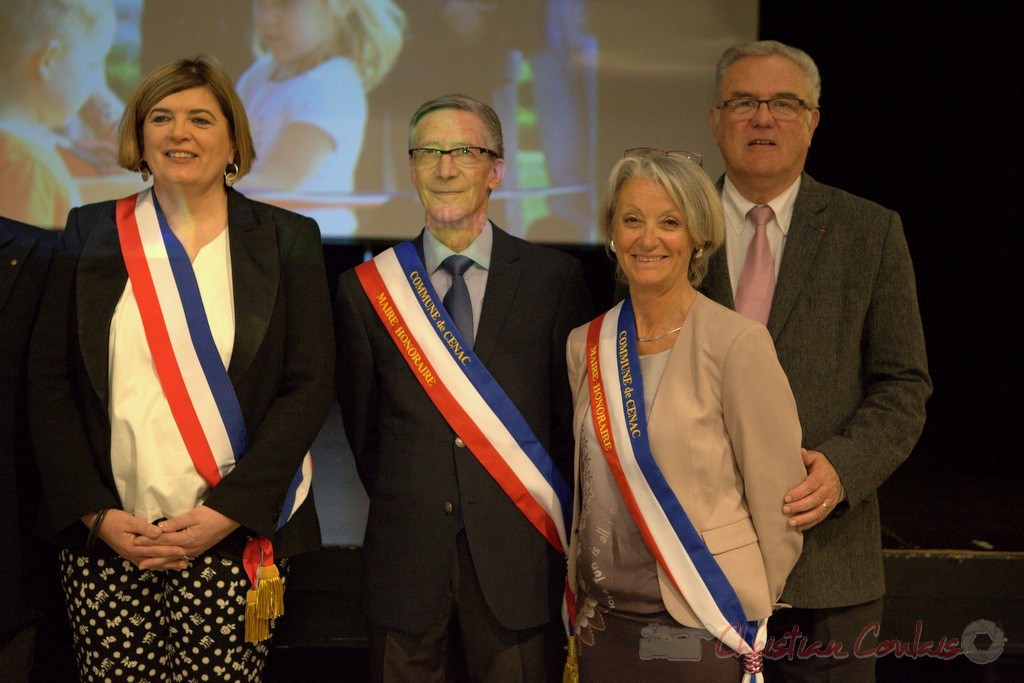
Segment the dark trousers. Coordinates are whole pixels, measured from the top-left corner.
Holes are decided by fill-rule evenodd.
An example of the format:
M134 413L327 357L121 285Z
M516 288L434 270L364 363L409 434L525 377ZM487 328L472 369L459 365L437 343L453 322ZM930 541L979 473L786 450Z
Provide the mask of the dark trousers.
M845 607L828 609L812 609L792 608L779 610L770 618L768 626L769 646L765 660L765 680L794 683L872 683L875 679L876 658L865 654L875 647L883 610L883 598L872 602Z
M32 668L37 628L34 623L20 628L0 634L0 672L4 681L10 683L20 683L29 681Z
M371 624L369 636L370 667L373 681L413 681L418 682L463 680L486 681L545 681L545 642L549 629L545 626L518 631L504 627L491 612L482 594L464 531L458 534L452 580L444 601L442 617L424 633L414 634Z

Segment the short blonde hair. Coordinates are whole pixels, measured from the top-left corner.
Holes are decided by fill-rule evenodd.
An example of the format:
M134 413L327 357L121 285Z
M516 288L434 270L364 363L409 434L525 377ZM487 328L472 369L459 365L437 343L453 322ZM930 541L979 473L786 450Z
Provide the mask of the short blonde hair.
M3 0L1 13L4 36L0 44L0 82L8 88L18 87L23 83L24 77L20 67L34 51L54 38L75 43L92 39L97 29L105 22L114 22L114 12L109 0Z
M365 90L369 91L381 82L391 69L403 46L406 21L405 13L391 0L356 0L350 3L339 0L328 0L328 10L336 17L353 52L353 58L363 82Z
M698 248L689 261L688 279L694 287L698 287L707 272L709 257L724 243L724 219L719 192L699 164L683 156L646 149L632 152L620 159L613 168L607 182L599 214L602 218L606 248L610 256L617 261L610 247L618 193L626 181L633 178L647 178L659 184L683 212L685 219L685 227ZM621 280L621 269L617 266L616 274Z
M350 57L361 79L364 90L368 92L378 85L388 74L398 57L404 44L407 19L404 11L391 0L325 0L326 10L335 24L335 44L331 56L344 55ZM253 49L259 56L269 52L259 39L258 31L254 31L252 38Z
M196 87L205 87L215 96L229 124L229 133L236 151L235 162L238 167L237 180L250 172L256 157L249 124L244 107L227 73L216 62L204 56L198 56L165 65L154 70L143 80L127 102L119 127L118 165L128 170L139 171L144 147L143 140L143 124L150 110L167 96Z

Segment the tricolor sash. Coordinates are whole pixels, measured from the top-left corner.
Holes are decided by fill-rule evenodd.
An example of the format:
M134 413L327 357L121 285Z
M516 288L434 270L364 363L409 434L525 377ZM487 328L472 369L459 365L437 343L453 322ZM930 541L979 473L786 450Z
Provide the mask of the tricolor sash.
M151 189L147 189L136 195L117 200L116 221L122 253L158 378L176 424L195 469L212 489L248 451L247 438L242 412L229 377L215 345L191 262L183 247L171 231ZM283 613L279 581L269 538L250 538L243 554L243 562L253 586L247 599L246 640L264 640L269 634L267 621ZM277 527L282 527L307 498L312 480L312 462L308 451L292 482Z
M648 436L643 386L637 347L635 321L631 300L627 299L590 323L587 336L587 362L591 412L598 441L622 497L656 562L705 627L723 643L741 655L745 672L744 681L762 681L760 650L765 644L767 618L750 623L732 586L690 521L653 457Z
M564 554L568 551L568 525L571 518L571 493L567 484L519 411L466 342L449 315L432 285L425 267L413 243L403 242L357 267L355 272L365 293L392 340L431 401L456 433L519 509L552 546ZM566 584L563 617L568 633L575 618L574 599Z

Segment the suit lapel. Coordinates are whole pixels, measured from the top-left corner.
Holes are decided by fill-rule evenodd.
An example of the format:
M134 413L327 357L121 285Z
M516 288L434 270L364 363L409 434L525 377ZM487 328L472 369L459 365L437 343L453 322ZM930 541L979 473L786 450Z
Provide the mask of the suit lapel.
M520 257L518 246L510 236L492 223L493 240L490 266L476 339L473 348L475 354L486 365L487 360L497 347L502 335L504 325L509 318L508 311L514 299L520 276L516 263ZM424 230L413 241L421 261L425 262L423 242Z
M124 291L128 276L122 255L112 205L110 213L99 216L82 249L76 274L76 295L79 344L84 364L101 404L105 407L109 401L109 347L110 325L117 304Z
M3 262L0 262L0 310L2 310L12 289L18 273L33 249L34 245L31 241L17 242L13 234L0 220L0 246L3 250Z
M266 335L279 289L280 268L277 233L273 225L260 222L250 201L234 190L229 190L228 197L230 249L235 317L235 331L234 344L228 371L232 384L236 386L251 365Z
M734 298L728 266L727 253L724 240L722 244L710 258L708 271L701 285L700 289L707 297L716 302L731 309L735 308ZM716 183L720 195L723 189L725 176L723 174Z
M693 395L692 377L693 373L692 367L693 359L698 355L700 340L694 333L693 328L699 324L705 302L706 296L699 293L693 302L675 342L672 347L660 381L647 415L649 436L651 447L656 459L660 452L663 457L676 452L671 446L678 438L678 417L680 408L687 405ZM660 416L665 410L669 411L663 420Z
M517 265L520 255L518 247L514 240L498 227L493 225L493 240L490 269L487 276L487 281L481 314L481 318L474 346L474 352L485 364L497 347L503 335L503 327L510 318L509 312L515 297L521 273Z
M807 273L814 262L826 232L826 227L821 214L827 207L817 182L804 173L796 200L767 326L773 339L777 340L801 294L807 280Z
M700 289L711 299L731 309L736 308L729 274L726 250L724 244L710 257L708 271Z

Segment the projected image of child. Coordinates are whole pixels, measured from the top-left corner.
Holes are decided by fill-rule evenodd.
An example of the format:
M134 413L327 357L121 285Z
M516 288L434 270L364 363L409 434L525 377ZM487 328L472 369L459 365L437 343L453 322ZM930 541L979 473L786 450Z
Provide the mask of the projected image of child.
M4 36L0 44L0 210L9 218L46 228L63 227L70 208L81 203L72 174L61 153L63 142L57 131L64 128L90 98L97 93L109 93L104 75L104 60L114 38L115 16L109 0L1 0Z
M405 14L390 0L254 0L255 37L260 55L238 81L238 91L249 114L257 156L253 172L240 183L250 194L316 218L325 237L354 234L357 220L345 196L353 192L353 176L361 149L367 114L366 93L378 84L392 66L402 47Z

